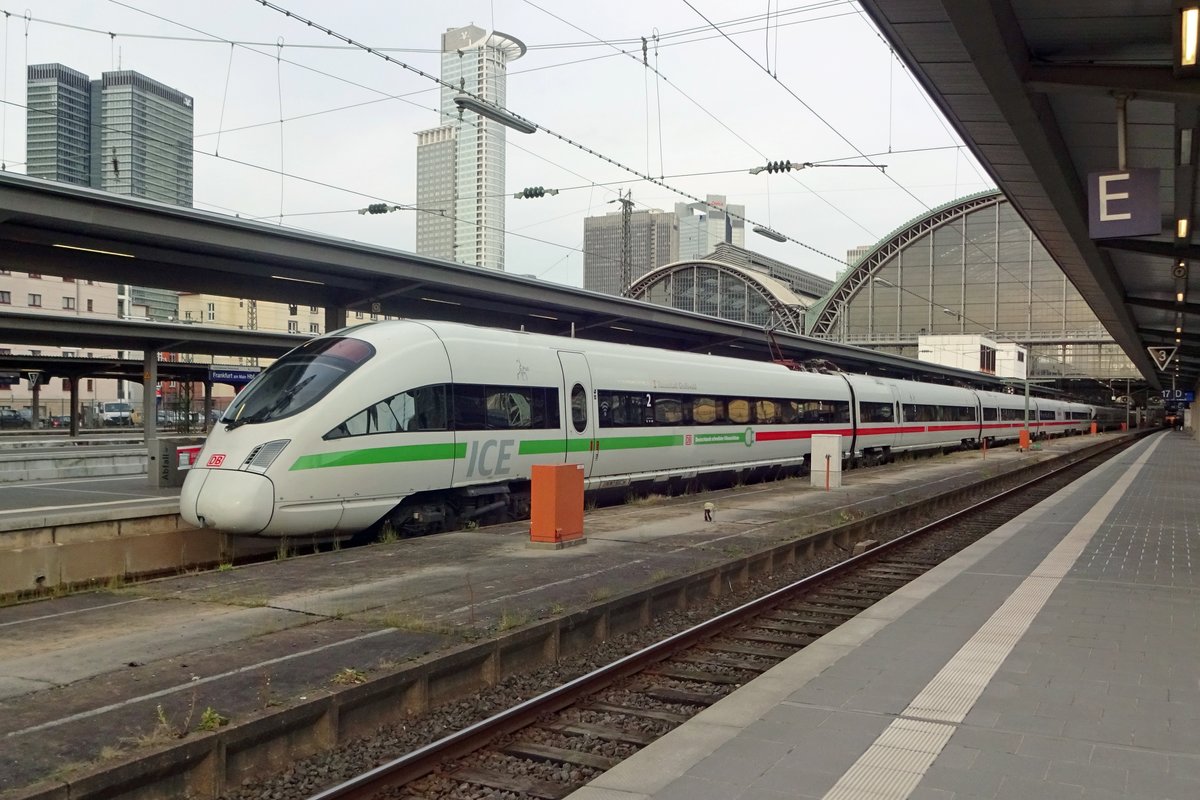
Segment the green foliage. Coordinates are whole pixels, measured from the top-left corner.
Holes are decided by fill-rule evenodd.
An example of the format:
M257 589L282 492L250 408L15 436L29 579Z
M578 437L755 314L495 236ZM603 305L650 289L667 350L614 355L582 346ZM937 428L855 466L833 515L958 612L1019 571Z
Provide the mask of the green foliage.
M225 717L209 706L202 713L196 729L200 731L214 731L223 726L229 723L229 719Z

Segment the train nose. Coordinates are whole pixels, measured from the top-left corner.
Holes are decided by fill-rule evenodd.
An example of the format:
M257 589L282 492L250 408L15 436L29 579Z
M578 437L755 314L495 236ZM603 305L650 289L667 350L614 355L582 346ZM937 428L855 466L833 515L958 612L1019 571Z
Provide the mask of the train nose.
M261 532L270 522L273 515L274 486L264 475L236 470L193 468L186 477L180 496L180 513L184 520L195 527L216 529L226 533L247 535Z

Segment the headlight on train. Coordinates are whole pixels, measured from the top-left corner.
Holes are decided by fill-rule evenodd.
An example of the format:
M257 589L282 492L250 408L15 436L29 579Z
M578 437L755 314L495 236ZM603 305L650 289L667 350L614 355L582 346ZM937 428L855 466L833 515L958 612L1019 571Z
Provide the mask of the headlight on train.
M283 451L290 442L290 439L281 439L264 443L253 448L242 464L241 469L261 474L265 473L272 463Z

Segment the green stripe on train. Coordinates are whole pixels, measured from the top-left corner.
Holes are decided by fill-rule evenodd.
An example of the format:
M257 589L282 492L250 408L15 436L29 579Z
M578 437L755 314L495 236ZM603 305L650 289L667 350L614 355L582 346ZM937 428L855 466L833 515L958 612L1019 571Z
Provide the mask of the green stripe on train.
M344 451L336 453L306 455L299 457L291 467L291 471L335 467L453 459L465 458L467 445L463 442L386 447ZM657 435L653 436L628 436L608 437L598 440L601 451L683 446L683 435ZM588 452L592 440L586 438L566 440L556 438L545 440L521 440L518 449L518 455L542 455L569 452Z
M658 435L656 436L631 436L602 438L598 440L601 451L679 446L683 445L684 437L680 435ZM539 455L564 453L564 439L551 439L549 440L527 440L520 442L518 455ZM590 448L590 439L573 439L566 442L565 452L587 452Z
M306 455L299 457L291 467L290 471L335 467L453 459L464 458L466 454L466 443L441 443L374 448L344 451L335 453Z

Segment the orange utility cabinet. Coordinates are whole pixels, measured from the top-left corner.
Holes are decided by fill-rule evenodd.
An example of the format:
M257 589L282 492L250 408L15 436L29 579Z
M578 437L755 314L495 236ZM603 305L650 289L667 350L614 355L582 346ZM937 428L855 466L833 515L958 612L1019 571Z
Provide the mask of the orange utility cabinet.
M1093 421L1090 424L1090 434L1094 436L1097 434L1097 422Z
M584 488L583 466L575 464L554 465L533 465L531 476L530 546L537 547L559 548L586 542L583 533Z
M1030 447L1030 434L1028 430L1021 430L1019 433L1019 450L1024 451L1028 451Z

